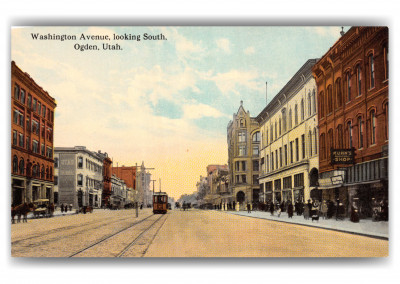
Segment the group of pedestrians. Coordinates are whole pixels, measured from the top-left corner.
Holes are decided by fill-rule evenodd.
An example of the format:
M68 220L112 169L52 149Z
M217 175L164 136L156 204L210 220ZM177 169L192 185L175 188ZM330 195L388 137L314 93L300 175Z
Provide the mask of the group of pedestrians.
M62 213L70 211L72 211L72 204L68 205L69 204L63 204L63 202L60 206L61 212Z

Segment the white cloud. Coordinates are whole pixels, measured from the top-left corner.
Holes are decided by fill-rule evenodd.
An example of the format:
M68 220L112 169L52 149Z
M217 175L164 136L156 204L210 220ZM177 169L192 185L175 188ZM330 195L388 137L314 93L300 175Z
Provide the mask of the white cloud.
M217 46L221 49L227 53L230 53L231 52L230 47L230 41L228 39L222 38L217 40L216 39Z
M226 117L230 118L231 117L224 114L218 110L210 106L205 104L200 103L198 104L188 104L183 106L183 109L184 113L183 117L187 119L198 119L204 117L212 117L217 118L222 117Z
M332 37L339 38L340 36L341 27L331 26L323 27L325 26L317 26L315 27L308 27L306 28L307 30L317 34L317 35L325 37L327 36Z
M247 55L254 54L255 52L255 48L251 46L249 47L244 50L245 55L246 54Z
M230 70L229 72L223 73L219 73L209 79L215 82L215 83L222 93L226 95L231 92L239 94L237 88L239 86L248 88L250 90L259 90L261 86L257 80L259 78L259 74L255 71L250 71Z

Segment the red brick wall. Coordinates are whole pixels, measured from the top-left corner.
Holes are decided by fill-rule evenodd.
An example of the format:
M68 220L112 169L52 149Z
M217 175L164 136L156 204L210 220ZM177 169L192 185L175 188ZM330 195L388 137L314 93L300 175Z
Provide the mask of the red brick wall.
M388 29L384 27L353 27L344 35L334 45L316 64L313 69L314 76L316 80L319 95L318 100L319 137L325 135L326 139L325 156L323 152L323 144L320 140L320 172L330 171L335 168L330 163L330 144L334 148L340 148L338 126L342 124L344 148L349 148L349 138L346 124L351 120L352 128L353 146L355 150L356 163L375 159L382 156L382 146L388 145L388 78L386 74L386 60L385 49L388 45ZM373 54L375 77L375 87L371 88L370 83L370 69L369 54ZM372 145L371 110L375 110L376 116L376 142ZM335 83L339 77L341 81L342 104L339 108L336 92ZM351 75L351 98L348 102L346 75L349 71ZM332 112L329 114L328 103L328 85L332 85ZM360 148L359 129L359 116L363 123L363 146ZM361 95L358 94L357 66L361 67ZM332 142L329 138L328 133L331 128L333 132ZM324 115L321 114L321 107L324 107ZM324 95L321 97L322 91Z
M120 178L124 180L127 187L131 188L136 189L136 167L134 166L130 167L112 167L112 174L113 174Z
M13 62L11 64L11 153L11 164L12 174L23 176L27 176L27 165L29 161L33 165L40 165L40 171L43 165L45 169L45 176L43 178L40 176L35 178L49 181L53 181L54 172L53 146L54 126L54 110L56 106L55 100L45 91L30 77L28 73L24 72ZM18 165L22 158L25 165L24 174L20 173L19 168L17 173L13 171L13 161L15 155L18 159ZM28 95L32 96L32 108L34 99L41 103L40 113L28 106ZM20 116L16 124L14 121L14 110L18 110L23 116L22 127L20 124ZM32 131L32 119L40 123L39 135ZM39 153L32 152L32 143L34 139L38 142ZM23 134L24 142L22 148L19 143L19 134ZM13 134L15 130L17 133L17 146L13 142ZM46 157L47 147L51 147L51 158ZM42 155L41 144L43 143L45 147L44 155ZM27 146L27 137L30 137L30 150ZM25 97L22 101L21 89L25 92ZM46 113L43 115L42 109L44 105L46 108ZM27 126L27 120L29 116L29 129ZM47 167L49 170L49 175L46 174ZM47 130L51 127L51 133Z

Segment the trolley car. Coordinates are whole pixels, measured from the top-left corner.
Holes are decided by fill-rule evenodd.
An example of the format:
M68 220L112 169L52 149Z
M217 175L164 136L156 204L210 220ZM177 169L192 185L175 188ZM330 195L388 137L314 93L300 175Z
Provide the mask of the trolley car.
M167 213L168 195L164 192L155 192L153 195L153 213L156 214L165 214Z

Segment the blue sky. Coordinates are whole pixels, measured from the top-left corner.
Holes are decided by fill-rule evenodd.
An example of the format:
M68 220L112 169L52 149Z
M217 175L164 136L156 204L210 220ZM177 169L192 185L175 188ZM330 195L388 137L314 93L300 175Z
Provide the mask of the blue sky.
M269 102L308 59L321 57L340 36L341 27L26 27L11 29L11 57L21 69L27 72L57 100L55 135L55 146L86 145L89 149L106 151L120 164L132 165L145 160L145 165L156 168L154 177L163 179L163 186L176 197L183 193L192 193L200 175L206 175L205 169L208 164L227 164L226 126L242 100L252 116L256 116L266 105L265 82L268 82ZM142 35L146 33L155 35L162 34L168 38L164 41L109 41L108 43L118 43L124 50L76 51L73 44L97 44L101 49L102 41L33 41L30 33L82 35L98 35L127 34Z

